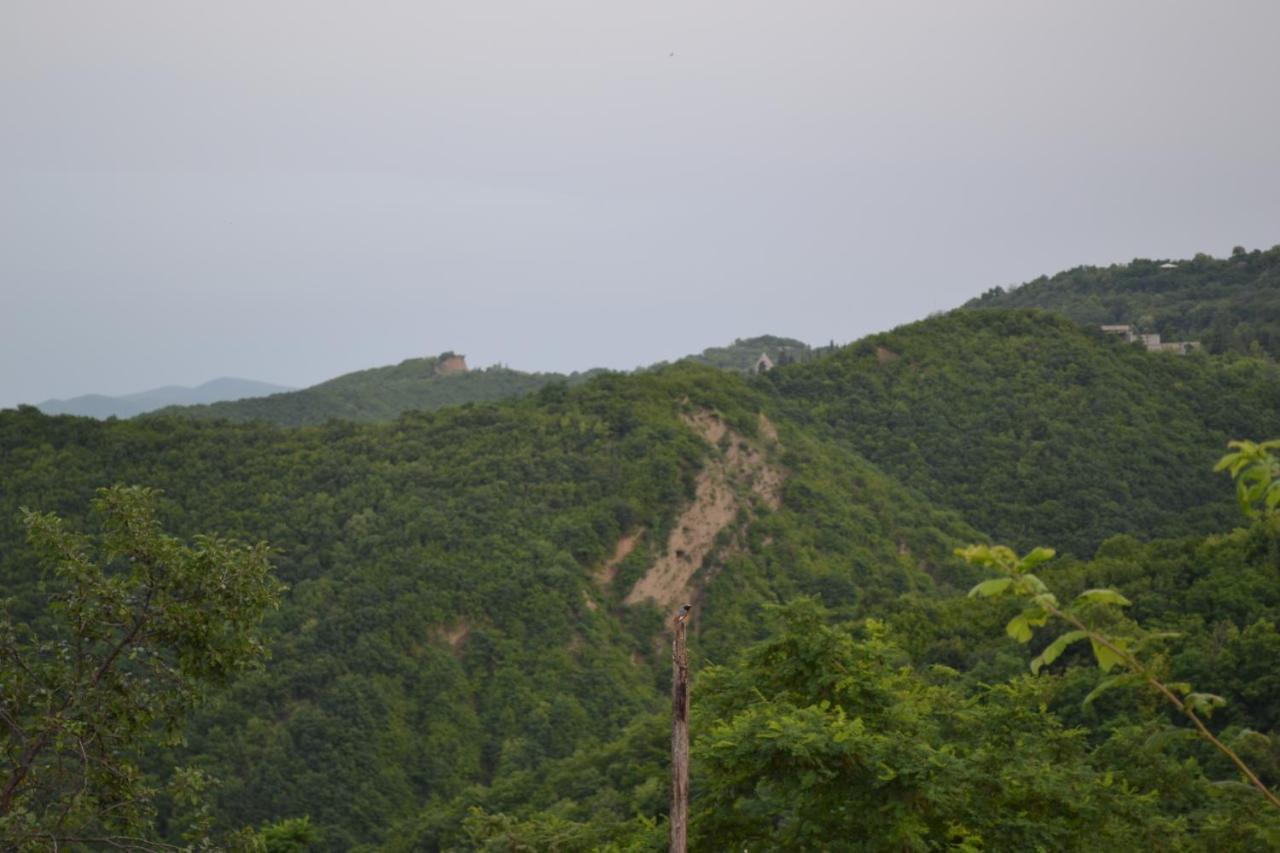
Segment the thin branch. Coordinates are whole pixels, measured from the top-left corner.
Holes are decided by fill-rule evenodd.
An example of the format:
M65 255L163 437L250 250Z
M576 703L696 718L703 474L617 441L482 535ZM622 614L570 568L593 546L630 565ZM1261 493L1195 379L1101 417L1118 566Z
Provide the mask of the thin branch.
M1280 798L1269 789L1235 751L1218 739L1208 728L1190 706L1174 693L1126 650L1120 648L1105 636L1088 627L1076 616L1046 602L1041 605L1049 612L1085 633L1090 639L1106 647L1119 657L1129 669L1140 675L1193 723L1203 737L1230 759L1271 804L1280 808Z
M27 741L27 736L25 732L15 719L0 706L0 722L4 722L12 733L13 737L23 744Z
M131 645L145 624L150 620L150 605L153 589L148 589L147 595L143 605L143 609L133 627L127 635L119 641L95 673L89 686L96 687L123 651Z
M41 752L47 747L51 736L51 728L46 728L26 749L0 795L0 814L7 814L18 788L29 772L32 765ZM153 589L148 589L142 612L129 632L119 641L96 671L90 686L96 687L109 670L119 656L134 640L143 627L149 620L149 608ZM67 696L58 710L53 716L56 721L71 704L77 694L73 693Z
M115 849L131 851L144 851L144 853L167 853L171 851L178 851L183 849L175 845L127 836L58 836L48 833L38 833L28 836L33 840L43 840L53 845L58 843L71 844L105 845Z

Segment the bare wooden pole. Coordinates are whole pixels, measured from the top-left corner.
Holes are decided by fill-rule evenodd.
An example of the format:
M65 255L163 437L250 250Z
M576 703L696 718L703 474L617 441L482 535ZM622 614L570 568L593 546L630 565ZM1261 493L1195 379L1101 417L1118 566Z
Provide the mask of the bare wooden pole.
M688 816L689 732L689 710L690 704L688 662L686 643L686 624L689 608L687 604L674 621L673 657L672 716L672 793L670 817L670 853L686 853Z

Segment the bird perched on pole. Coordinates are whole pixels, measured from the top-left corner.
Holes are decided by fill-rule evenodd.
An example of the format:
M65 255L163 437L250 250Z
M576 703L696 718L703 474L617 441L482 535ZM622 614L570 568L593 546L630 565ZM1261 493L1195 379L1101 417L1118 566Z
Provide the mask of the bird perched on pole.
M673 619L677 624L681 624L687 621L688 616L693 605L686 603L679 610Z

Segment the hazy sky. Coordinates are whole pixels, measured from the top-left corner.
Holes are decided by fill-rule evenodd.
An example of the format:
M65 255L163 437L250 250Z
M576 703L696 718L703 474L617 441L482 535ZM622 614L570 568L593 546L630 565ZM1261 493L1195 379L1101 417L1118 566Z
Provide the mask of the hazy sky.
M446 349L465 352L473 366L501 362L523 369L628 368L764 332L842 342L952 307L983 290L1075 266L1280 244L1280 4L1274 0L993 2L476 0L453 2L236 2L0 0L0 406L91 392L116 394L231 375L295 385Z

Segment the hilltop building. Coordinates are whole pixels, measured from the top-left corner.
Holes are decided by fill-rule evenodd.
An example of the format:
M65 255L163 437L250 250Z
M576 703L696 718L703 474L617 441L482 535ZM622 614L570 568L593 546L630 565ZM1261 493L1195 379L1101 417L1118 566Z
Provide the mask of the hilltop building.
M1194 350L1200 348L1201 344L1199 341L1189 341L1161 342L1158 335L1154 335L1155 341L1147 344L1148 351L1170 352L1180 355L1185 355Z
M1148 351L1155 352L1168 352L1180 355L1185 355L1201 346L1200 341L1185 341L1163 342L1159 333L1135 333L1131 325L1103 325L1099 327L1104 333L1120 335L1127 342L1141 342Z
M754 365L753 372L759 374L769 371L775 366L773 361L769 357L767 353L762 353Z
M468 372L468 367L465 361L465 356L451 352L447 352L440 355L434 370L435 374L441 376L447 375L464 374Z

